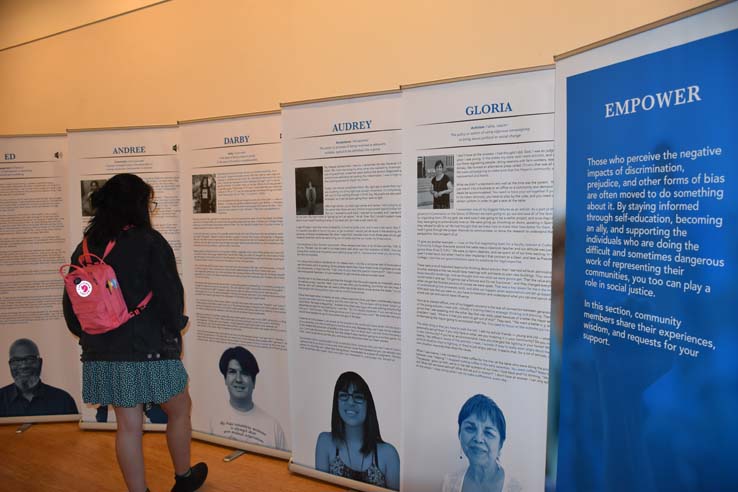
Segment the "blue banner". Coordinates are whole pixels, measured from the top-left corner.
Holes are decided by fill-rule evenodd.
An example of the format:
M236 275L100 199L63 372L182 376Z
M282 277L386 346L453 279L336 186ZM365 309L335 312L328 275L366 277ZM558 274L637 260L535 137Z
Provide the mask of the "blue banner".
M738 122L738 29L567 78L567 201L565 314L563 348L559 461L557 487L558 492L635 491L738 491L738 334L735 310L738 299L737 244Z

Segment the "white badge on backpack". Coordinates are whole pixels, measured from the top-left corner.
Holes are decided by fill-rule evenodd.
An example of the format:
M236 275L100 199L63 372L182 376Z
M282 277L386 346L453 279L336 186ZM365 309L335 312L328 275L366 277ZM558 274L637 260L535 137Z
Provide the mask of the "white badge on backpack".
M88 297L92 292L93 287L91 283L85 280L84 280L76 285L76 290L77 294L81 297Z

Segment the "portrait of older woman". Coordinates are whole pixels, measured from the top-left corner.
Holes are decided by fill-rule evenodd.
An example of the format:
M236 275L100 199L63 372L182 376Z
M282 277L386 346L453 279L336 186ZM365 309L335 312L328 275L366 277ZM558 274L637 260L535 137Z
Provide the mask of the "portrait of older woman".
M505 471L501 463L501 452L506 436L506 422L503 412L493 400L485 395L477 394L468 399L462 406L458 416L458 436L462 452L468 461L468 467L446 475L443 483L442 492L470 492L474 491L491 492L520 492L522 488L519 482L506 476Z
M339 376L334 388L331 424L331 431L319 433L316 445L316 469L339 476L394 490L399 490L399 455L394 446L382 440L373 398L368 386L362 377L353 372L345 372Z

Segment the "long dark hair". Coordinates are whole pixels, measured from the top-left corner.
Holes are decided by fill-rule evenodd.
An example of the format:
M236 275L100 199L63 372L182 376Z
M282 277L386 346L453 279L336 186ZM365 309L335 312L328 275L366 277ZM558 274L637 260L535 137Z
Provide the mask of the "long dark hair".
M153 195L153 189L139 177L133 174L119 174L109 179L99 190L92 194L91 199L94 215L84 232L91 244L103 244L117 236L124 227L131 225L138 227L151 228L151 224L149 212L149 202Z
M367 407L366 417L363 424L363 442L360 451L365 455L375 452L376 454L377 444L385 442L381 438L375 406L371 392L365 380L355 372L344 372L339 377L335 385L333 397L333 403L331 425L331 433L334 440L345 441L345 424L339 413L338 406L338 394L342 391L346 392L353 386L355 392L360 392L365 395Z

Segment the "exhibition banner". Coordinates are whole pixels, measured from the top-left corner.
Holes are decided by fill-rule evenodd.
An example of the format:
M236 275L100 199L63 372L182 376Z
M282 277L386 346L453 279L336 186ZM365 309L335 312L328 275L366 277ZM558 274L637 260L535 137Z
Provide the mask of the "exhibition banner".
M184 344L193 401L193 427L197 437L227 445L284 458L289 458L290 440L287 369L287 336L285 326L281 124L279 112L180 123L181 197L184 277L190 327Z
M172 247L181 273L180 242L179 176L176 148L178 134L176 125L150 127L110 129L68 130L68 206L67 217L69 222L68 235L69 235L67 260L82 238L83 232L94 213L91 201L92 194L112 176L122 173L134 173L153 187L156 208L151 215L152 226L164 236ZM114 428L115 415L111 408L85 405L81 408L83 428ZM147 403L144 407L147 417L147 429L162 430L167 416L157 405Z
M400 457L400 358L401 320L400 297L401 152L400 93L395 92L283 105L284 154L285 158L284 192L290 391L293 445L292 470L362 490L399 489Z
M0 297L0 351L8 357L0 370L0 423L79 419L80 377L76 340L66 329L61 307L62 283L57 270L67 260L65 170L66 136L62 135L0 137L0 209Z
M557 141L567 178L566 281L558 492L637 491L738 491L738 420L738 332L732 306L738 295L736 275L737 200L738 110L738 3L731 3L678 19L561 59L557 65Z
M480 490L541 491L544 487L548 369L553 179L554 74L550 66L447 82L403 87L402 106L404 137L403 170L403 328L403 450L423 450L403 454L402 490L410 492Z

